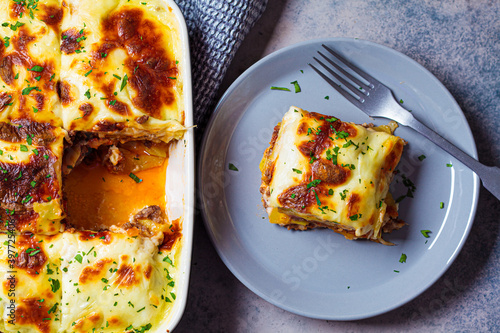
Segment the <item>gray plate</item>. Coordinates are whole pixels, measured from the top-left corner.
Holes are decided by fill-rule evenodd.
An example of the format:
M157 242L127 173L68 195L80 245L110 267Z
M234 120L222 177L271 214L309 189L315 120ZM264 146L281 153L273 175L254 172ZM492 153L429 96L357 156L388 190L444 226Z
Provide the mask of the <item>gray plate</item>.
M251 67L234 82L221 99L206 131L201 151L199 174L199 188L206 227L222 260L237 278L260 297L283 309L308 317L336 320L348 320L366 318L386 312L410 301L429 287L447 270L462 248L471 227L476 210L479 188L478 176L415 132L407 128L397 128L396 134L408 141L392 189L396 197L407 192L401 180L403 174L412 180L417 187L414 198L405 198L400 205L400 215L409 225L385 237L398 245L387 246L367 241L350 241L326 229L298 232L270 224L261 202L259 161L270 140L273 129L291 105L358 123L371 122L377 124L388 123L383 119L371 119L344 99L316 75L307 65L323 42L391 88L407 109L412 110L416 117L471 155L477 157L474 141L466 119L452 96L432 74L411 59L389 48L362 40L331 38L296 44L269 55ZM290 82L299 82L302 92L296 94ZM271 86L289 87L291 92L270 90ZM425 239L420 230L431 230L430 238ZM228 170L229 163L235 164L239 171ZM407 255L406 263L399 262L402 253ZM427 157L421 161L417 158L422 154Z

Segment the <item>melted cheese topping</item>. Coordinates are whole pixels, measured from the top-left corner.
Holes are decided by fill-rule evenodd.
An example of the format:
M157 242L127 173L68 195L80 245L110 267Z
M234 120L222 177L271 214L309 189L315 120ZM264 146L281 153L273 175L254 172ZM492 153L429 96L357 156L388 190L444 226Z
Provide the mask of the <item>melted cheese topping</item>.
M0 313L3 319L0 325L1 332L90 332L94 329L99 332L121 332L157 324L160 319L168 317L169 305L175 298L176 256L176 247L169 254L157 252L161 237L151 238L135 237L107 232L82 232L70 233L66 232L53 236L19 236L12 248L7 245L12 238L0 233L0 281L2 285L0 292ZM19 253L18 258L14 256L15 251ZM10 320L10 313L16 321ZM9 263L9 253L13 257Z
M74 130L109 132L123 131L129 135L155 137L166 142L172 139L179 139L183 133L182 79L178 66L180 55L180 42L177 24L172 15L154 1L148 1L148 5L140 8L125 1L103 1L96 7L94 1L86 0L80 1L67 1L66 12L62 24L62 71L61 78L64 127Z
M272 217L271 222L282 224L307 222L311 221L339 227L354 233L355 237L379 239L387 206L385 202L394 170L400 159L404 143L403 140L385 131L344 122L332 117L308 112L292 106L284 117L271 147L266 150L261 166L263 174L262 192L269 211ZM290 216L300 220L290 220Z

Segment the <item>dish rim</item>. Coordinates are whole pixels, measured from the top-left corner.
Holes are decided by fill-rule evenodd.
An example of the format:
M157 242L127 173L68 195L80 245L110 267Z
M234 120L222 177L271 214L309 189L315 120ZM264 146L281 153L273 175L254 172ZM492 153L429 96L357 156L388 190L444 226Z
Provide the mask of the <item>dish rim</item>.
M190 275L193 241L195 198L194 190L195 186L195 157L194 148L193 117L192 81L191 68L191 61L188 30L184 16L174 0L161 0L167 8L170 7L177 21L180 35L183 69L183 88L184 110L184 126L188 128L181 140L185 141L184 145L177 146L184 146L184 156L185 174L184 203L182 219L182 230L180 264L177 271L178 276L177 281L181 286L178 290L174 304L169 314L170 318L162 323L155 332L166 332L173 331L180 321L184 313L186 307L188 295Z

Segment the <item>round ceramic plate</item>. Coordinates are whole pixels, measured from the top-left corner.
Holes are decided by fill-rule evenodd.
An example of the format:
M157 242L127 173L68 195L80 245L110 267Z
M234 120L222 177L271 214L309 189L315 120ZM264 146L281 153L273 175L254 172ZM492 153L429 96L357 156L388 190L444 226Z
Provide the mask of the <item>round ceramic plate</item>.
M261 180L259 162L271 138L273 129L291 105L358 123L373 122L377 124L388 123L385 119L371 119L336 92L308 66L323 42L392 89L397 99L420 120L471 155L477 157L474 141L464 115L451 95L435 77L413 60L389 48L361 40L334 38L296 44L269 55L254 65L236 80L221 99L206 131L201 151L199 170L199 188L206 227L222 260L237 278L260 297L283 309L308 317L336 320L350 320L370 317L389 311L410 301L429 287L447 270L462 248L474 219L479 189L479 178L459 162L409 128L398 128L394 133L408 141L391 189L396 198L408 192L402 181L404 176L416 185L414 196L400 202L400 216L409 225L384 237L397 245L387 246L368 241L351 241L327 229L292 231L270 223L262 205L259 187ZM270 90L271 86L288 87L291 91ZM298 82L302 92L295 93L293 81ZM430 230L426 239L421 230Z

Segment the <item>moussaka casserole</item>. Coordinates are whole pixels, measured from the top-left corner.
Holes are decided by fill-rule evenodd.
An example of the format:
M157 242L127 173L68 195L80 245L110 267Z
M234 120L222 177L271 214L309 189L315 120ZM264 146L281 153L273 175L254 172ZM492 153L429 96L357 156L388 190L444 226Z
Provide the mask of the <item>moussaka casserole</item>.
M184 179L183 170L169 165L185 165L187 148L186 123L191 126L189 55L185 30L178 8L169 0L0 0L0 217L0 332L129 332L164 331L168 329L179 286L179 275L185 274L186 268L178 269L183 240L183 222L187 212L183 196L190 193L178 183L174 191L167 181L173 171L178 179Z

